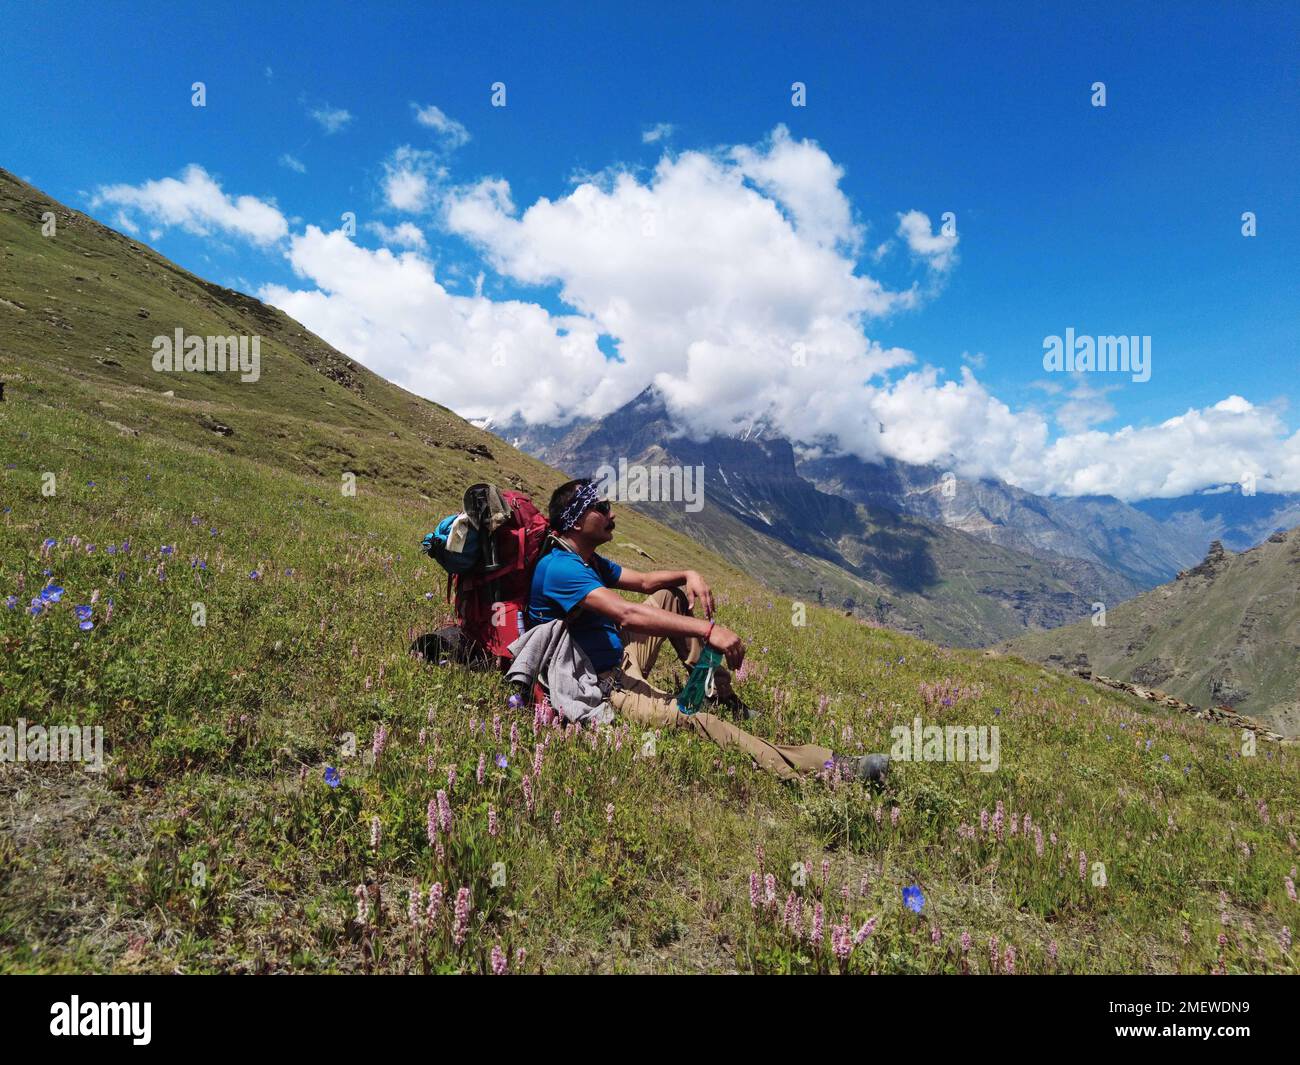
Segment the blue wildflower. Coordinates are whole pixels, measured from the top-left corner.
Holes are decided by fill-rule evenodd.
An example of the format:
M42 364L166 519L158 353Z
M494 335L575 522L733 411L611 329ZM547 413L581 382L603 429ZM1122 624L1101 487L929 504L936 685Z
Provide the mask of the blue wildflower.
M923 894L920 888L916 885L912 885L903 889L902 894L905 907L918 915L922 912L925 902Z
M29 608L29 612L32 616L36 616L40 615L44 608L45 604L39 597L32 599Z
M10 595L6 597L5 603L7 608L14 609L18 602L17 596Z
M255 570L250 572L249 576L251 580L256 580L260 579L260 575L258 571Z
M64 593L64 588L51 584L45 587L39 594L41 601L45 603L58 603L61 599Z
M324 773L324 779L328 786L332 788L336 788L340 786L341 781L339 773L337 769L331 766L326 766Z
M160 548L160 554L164 556L170 556L173 552L173 547L165 545Z
M503 770L507 768L508 764L507 757L503 754L499 754L496 758L496 763L497 767Z
M74 605L74 611L79 620L83 621L91 617L92 613L92 608L88 605Z
M48 538L42 542L42 548L48 549L58 545L57 539L52 538Z

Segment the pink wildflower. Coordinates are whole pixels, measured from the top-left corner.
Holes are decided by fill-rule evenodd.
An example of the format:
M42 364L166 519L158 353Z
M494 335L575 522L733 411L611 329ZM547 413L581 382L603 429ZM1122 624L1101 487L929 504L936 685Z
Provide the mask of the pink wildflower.
M470 911L470 892L468 887L461 887L458 891L455 904L454 913L453 942L458 947L463 944L467 936Z
M759 874L751 871L749 879L749 892L751 909L758 910L761 899L760 878Z
M838 924L833 927L831 939L833 953L840 962L846 961L852 953L853 945L848 929L846 917L844 923Z
M499 944L494 944L491 953L491 966L493 975L505 975L507 972L507 959Z
M812 927L810 931L810 942L815 946L820 947L823 940L824 928L824 912L822 903L819 901L814 904Z
M439 789L436 794L438 813L438 827L442 833L450 835L453 821L451 808L446 791Z
M853 940L855 946L859 946L868 938L873 934L877 926L877 918L872 917L863 924L854 935Z
M488 814L488 831L490 836L494 838L498 835L499 829L496 811L493 806L489 803Z
M793 929L795 918L795 909L797 897L793 891L788 896L785 904L782 919L782 925L789 929Z
M427 904L427 916L430 924L436 923L440 915L444 897L444 889L441 882L436 882L430 886Z

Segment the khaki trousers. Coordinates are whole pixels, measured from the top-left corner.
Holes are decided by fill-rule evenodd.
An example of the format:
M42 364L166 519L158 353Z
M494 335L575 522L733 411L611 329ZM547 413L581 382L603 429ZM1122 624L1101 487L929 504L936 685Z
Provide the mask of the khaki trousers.
M643 728L678 727L690 729L724 748L737 748L747 754L762 768L786 780L821 769L832 756L831 749L815 745L778 745L753 735L726 720L702 711L693 715L682 714L677 708L675 697L653 687L646 679L653 668L664 642L668 639L683 662L690 666L697 661L702 650L702 641L693 637L670 637L636 634L626 643L621 669L614 672L610 701L615 713ZM684 591L675 588L661 590L648 597L647 602L662 609L683 615L690 614ZM720 676L727 677L724 667L714 674Z

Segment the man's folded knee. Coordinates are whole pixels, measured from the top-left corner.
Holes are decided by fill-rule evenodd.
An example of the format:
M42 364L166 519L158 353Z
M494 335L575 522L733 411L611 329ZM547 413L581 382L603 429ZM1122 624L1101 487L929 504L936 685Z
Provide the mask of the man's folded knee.
M691 612L685 592L679 587L661 589L652 595L649 601L662 608L676 613L687 614Z

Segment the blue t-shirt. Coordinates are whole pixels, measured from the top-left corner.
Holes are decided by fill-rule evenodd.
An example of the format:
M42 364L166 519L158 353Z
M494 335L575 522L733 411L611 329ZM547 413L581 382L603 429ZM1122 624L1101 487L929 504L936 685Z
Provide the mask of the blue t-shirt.
M532 579L527 619L531 626L563 618L593 590L602 587L614 587L621 574L621 565L594 554L589 565L575 552L555 547L537 563ZM569 623L570 634L588 657L597 673L619 666L622 659L623 645L616 623L609 617L589 609L582 609Z

